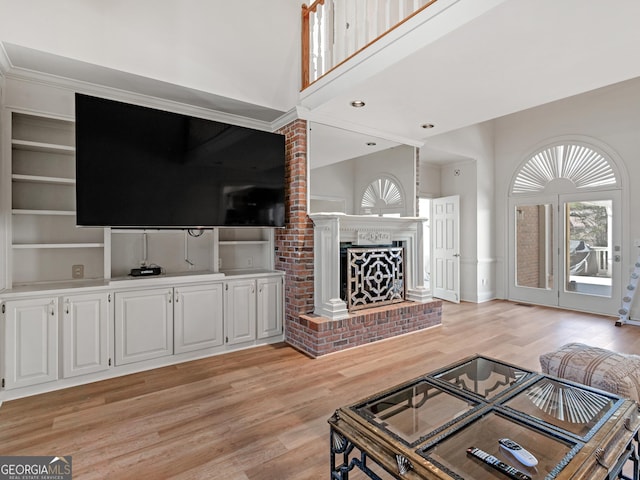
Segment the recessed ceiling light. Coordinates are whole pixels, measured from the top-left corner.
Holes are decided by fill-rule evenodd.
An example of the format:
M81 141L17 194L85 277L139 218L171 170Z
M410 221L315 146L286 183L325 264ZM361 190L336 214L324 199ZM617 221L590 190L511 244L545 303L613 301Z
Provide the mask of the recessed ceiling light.
M366 145L369 146L375 146L378 144L375 142L367 142Z
M431 123L425 123L421 125L421 128L426 129L431 129L435 127L435 125Z
M365 102L361 100L355 100L351 102L351 106L356 108L360 108L365 106Z

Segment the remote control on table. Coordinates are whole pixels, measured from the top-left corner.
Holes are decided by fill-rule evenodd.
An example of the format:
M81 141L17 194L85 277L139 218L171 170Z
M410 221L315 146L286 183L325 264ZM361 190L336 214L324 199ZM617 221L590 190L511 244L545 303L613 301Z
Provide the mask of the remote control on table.
M519 462L528 467L533 467L537 465L538 461L534 455L533 455L516 442L507 438L503 438L499 440L500 446L514 456Z
M482 450L475 447L469 447L467 450L467 454L476 458L482 461L486 464L508 476L510 478L514 480L532 480L532 477L521 471L501 461L495 457Z

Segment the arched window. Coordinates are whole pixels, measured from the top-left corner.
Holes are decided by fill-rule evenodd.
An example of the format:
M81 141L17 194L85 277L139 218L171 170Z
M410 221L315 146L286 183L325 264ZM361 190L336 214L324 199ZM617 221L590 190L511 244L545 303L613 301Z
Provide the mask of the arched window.
M403 194L397 182L389 176L381 176L370 183L365 189L361 198L360 207L362 214L369 215L395 215L400 216L404 210Z
M586 145L571 142L549 146L535 154L520 168L515 177L510 194L532 194L545 192L549 188L555 186L554 191L565 190L562 186L571 187L567 182L571 182L573 190L581 191L619 187L619 181L613 166L603 154Z

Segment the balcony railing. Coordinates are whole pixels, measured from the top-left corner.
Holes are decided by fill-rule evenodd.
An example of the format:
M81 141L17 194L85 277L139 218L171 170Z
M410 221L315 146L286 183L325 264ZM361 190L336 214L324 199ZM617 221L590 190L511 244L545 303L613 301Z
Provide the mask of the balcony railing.
M396 28L410 18L438 0L316 0L309 7L302 5L302 90L321 77L368 46Z

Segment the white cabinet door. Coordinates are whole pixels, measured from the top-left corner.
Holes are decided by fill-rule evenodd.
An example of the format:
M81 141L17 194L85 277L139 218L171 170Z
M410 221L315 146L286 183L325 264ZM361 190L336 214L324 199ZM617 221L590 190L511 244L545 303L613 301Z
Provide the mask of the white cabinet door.
M258 299L257 302L257 318L258 338L262 339L282 334L283 318L282 281L282 277L277 277L261 278L257 280Z
M255 280L251 279L249 280L240 280L230 281L225 284L225 320L227 335L226 344L235 344L255 340L256 336L256 299Z
M109 293L96 293L88 294L67 296L63 298L63 322L62 326L63 338L62 342L63 354L63 377L67 378L90 373L108 370L110 365L109 338Z
M175 288L174 303L174 333L175 337L174 350L176 354L223 345L223 284L216 284Z
M173 288L159 288L155 289L121 292L115 293L115 316L116 366L165 356L173 354Z
M5 338L4 342L5 358L5 388L10 389L43 383L58 380L58 300L55 296L33 299L8 301L4 304L5 314Z

